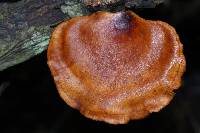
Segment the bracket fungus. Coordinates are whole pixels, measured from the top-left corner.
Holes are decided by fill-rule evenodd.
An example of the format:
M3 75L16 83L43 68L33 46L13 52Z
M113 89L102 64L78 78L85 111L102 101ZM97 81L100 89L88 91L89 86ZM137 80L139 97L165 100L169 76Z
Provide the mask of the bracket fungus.
M101 11L88 16L76 17L62 23L56 28L52 34L48 50L48 63L56 84L59 93L63 100L71 107L79 110L84 115L89 118L113 124L124 124L131 120L141 119L153 112L158 112L171 101L174 95L173 91L179 88L181 84L181 77L185 69L185 60L182 49L184 49L174 28L166 23L159 21L146 20L138 16L131 11L112 13Z

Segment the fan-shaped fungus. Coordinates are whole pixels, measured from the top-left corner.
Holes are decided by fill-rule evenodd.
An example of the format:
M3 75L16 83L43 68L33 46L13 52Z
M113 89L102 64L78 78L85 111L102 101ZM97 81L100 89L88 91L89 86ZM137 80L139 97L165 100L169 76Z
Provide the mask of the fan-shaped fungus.
M182 45L177 34L173 28L164 22L145 20L141 18L132 12L120 12L116 13L100 12L95 13L89 16L77 17L62 23L56 28L52 34L48 51L48 64L50 68L60 95L68 105L79 110L85 116L95 120L104 121L113 124L126 124L129 120L145 118L149 113L159 111L170 102L174 95L173 90L177 89L181 83L181 77L185 68L185 59L182 50Z

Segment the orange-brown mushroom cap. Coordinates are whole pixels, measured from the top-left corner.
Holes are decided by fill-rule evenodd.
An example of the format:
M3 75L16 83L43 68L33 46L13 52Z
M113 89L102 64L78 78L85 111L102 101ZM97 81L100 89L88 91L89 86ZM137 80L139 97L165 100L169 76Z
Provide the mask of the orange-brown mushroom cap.
M98 12L89 16L77 17L62 23L56 28L52 34L48 50L48 63L56 84L58 91L60 95L68 105L79 110L85 116L95 120L104 121L113 124L122 124L126 123L130 120L139 119L143 118L152 112L157 112L170 102L174 95L173 90L177 89L181 83L181 77L185 68L185 59L182 50L182 45L177 34L173 28L164 22L145 20L141 18L132 12L126 12L111 13L107 12Z

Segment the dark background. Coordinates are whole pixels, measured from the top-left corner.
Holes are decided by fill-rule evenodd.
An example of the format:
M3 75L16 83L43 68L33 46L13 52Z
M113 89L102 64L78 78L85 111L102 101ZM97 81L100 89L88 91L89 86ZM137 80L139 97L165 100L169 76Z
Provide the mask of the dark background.
M199 49L200 41L200 0L171 0L164 4L160 5L154 9L134 9L135 12L146 19L161 20L166 22L175 27L184 46L184 53L186 57L187 65L187 69L183 77L183 83L181 88L177 92L176 96L168 106L158 113L154 113L145 119L137 121L130 121L128 124L115 126L91 120L84 117L78 111L71 108L65 104L58 94L52 77L47 64L46 51L39 55L25 62L10 68L0 73L0 133L56 133L79 132L133 132L172 133L200 133L200 53Z

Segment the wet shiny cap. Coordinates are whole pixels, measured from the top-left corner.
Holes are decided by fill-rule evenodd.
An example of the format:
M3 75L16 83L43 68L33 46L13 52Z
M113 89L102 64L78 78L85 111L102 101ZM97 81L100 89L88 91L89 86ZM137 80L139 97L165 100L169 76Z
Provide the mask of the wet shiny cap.
M159 111L170 102L174 95L174 90L179 88L181 84L181 77L185 69L185 60L182 49L182 45L176 32L172 26L160 21L152 21L141 18L131 11L112 13L106 12L98 12L88 16L79 17L73 18L58 25L52 34L48 50L48 63L56 84L59 94L66 103L73 108L77 109L84 115L89 118L113 124L124 124L131 120L141 119L145 117L150 113Z

